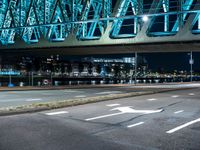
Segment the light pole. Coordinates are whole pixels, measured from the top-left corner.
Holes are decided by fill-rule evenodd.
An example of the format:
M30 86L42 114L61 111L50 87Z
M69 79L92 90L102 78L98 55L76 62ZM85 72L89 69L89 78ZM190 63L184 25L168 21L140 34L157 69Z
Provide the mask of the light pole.
M13 84L12 83L12 69L10 69L8 73L9 75L9 82L8 87L13 87L15 85Z
M135 52L135 86L137 83L137 52Z
M28 73L29 85L30 87L31 85L31 72L29 71Z
M34 72L32 70L31 75L31 85L34 86Z
M194 65L193 54L191 50L190 54L190 58L189 62L190 66L190 80L192 83L193 79L193 63Z
M12 86L12 80L11 73L11 69L9 72L9 86Z

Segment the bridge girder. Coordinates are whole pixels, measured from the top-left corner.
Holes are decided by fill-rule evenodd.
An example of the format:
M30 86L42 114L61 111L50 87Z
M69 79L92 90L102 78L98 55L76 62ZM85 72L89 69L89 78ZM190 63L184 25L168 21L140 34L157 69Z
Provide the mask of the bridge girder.
M59 47L67 47L105 45L154 43L181 42L199 41L200 35L200 0L117 0L115 4L113 0L0 0L0 40L1 44L0 49L38 48ZM144 16L147 16L148 20L143 20Z

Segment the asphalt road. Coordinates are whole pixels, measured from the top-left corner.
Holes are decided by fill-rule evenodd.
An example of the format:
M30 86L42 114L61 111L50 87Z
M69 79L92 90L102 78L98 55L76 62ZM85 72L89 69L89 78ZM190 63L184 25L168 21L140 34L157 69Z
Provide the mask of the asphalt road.
M40 102L47 102L61 100L73 99L89 97L99 96L111 94L117 94L129 92L134 91L138 91L137 89L133 89L123 88L114 87L112 88L97 88L91 89L93 88L79 89L72 89L52 90L44 90L24 91L16 91L0 92L0 108L4 107L17 106L28 104L30 104Z
M106 95L119 94L131 92L152 91L156 91L159 89L183 88L192 87L200 87L200 84L175 84L159 85L155 85L151 84L153 85L149 85L127 86L120 87L116 85L115 85L108 87L96 88L92 88L72 89L67 89L47 90L35 90L15 91L8 91L0 92L0 108L1 108L25 105L34 103L47 102L62 100L74 99L81 98L91 97L102 96Z
M17 115L0 117L0 150L155 150L159 149L166 150L200 150L200 88L183 90L135 97L120 99L89 104L42 112L37 113Z

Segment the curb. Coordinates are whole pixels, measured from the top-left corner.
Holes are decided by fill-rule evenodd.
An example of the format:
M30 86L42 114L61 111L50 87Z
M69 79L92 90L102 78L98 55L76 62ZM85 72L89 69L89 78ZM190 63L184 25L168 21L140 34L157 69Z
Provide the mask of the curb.
M159 93L174 91L179 90L194 89L192 88L180 88L178 89L164 89L155 91L139 92L132 92L120 94L116 94L103 96L91 97L87 98L71 99L59 101L49 102L39 103L35 103L28 105L23 105L21 106L4 108L0 109L0 116L4 116L21 114L38 112L48 110L61 108L73 106L82 105L86 104L99 102L104 101L117 99L121 98L136 97L136 96L149 95Z

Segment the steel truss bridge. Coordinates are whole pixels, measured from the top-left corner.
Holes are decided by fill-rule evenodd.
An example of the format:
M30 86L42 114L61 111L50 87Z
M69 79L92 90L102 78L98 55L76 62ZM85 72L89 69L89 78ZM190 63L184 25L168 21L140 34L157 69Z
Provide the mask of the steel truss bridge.
M7 50L38 49L47 49L55 52L57 48L72 52L83 53L94 53L98 51L102 53L116 53L124 53L136 51L200 51L200 45L198 44L200 40L200 0L0 0L0 51Z

